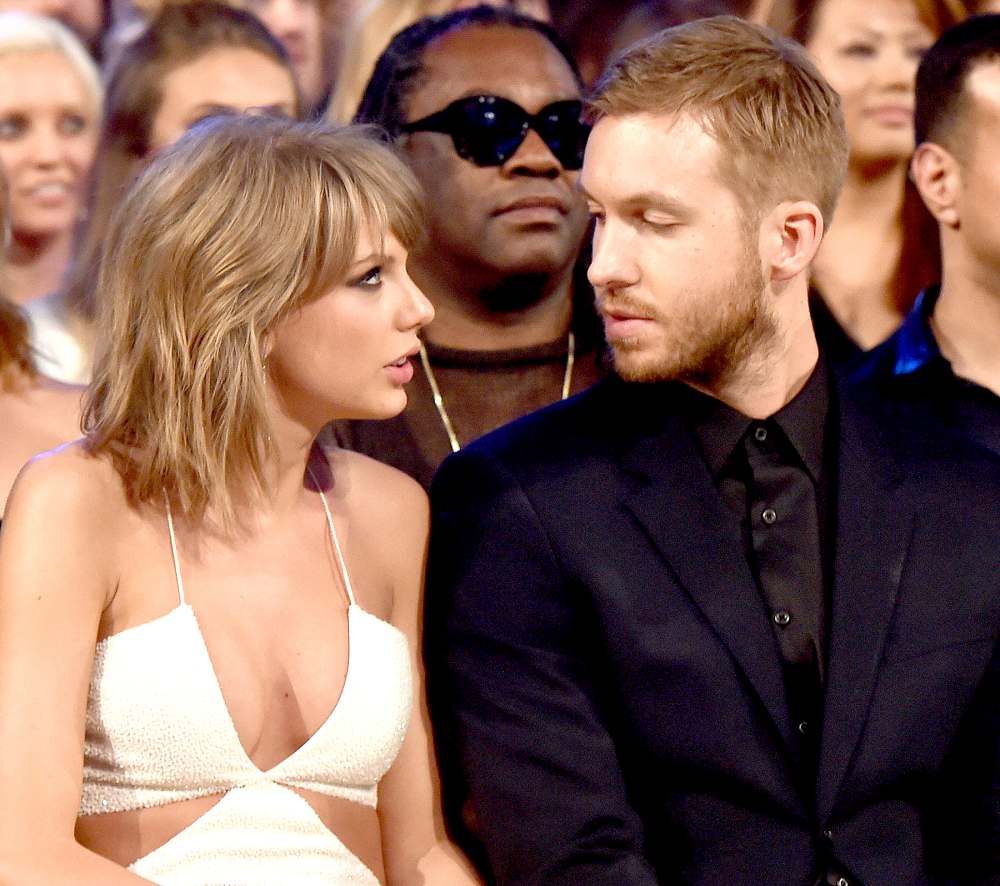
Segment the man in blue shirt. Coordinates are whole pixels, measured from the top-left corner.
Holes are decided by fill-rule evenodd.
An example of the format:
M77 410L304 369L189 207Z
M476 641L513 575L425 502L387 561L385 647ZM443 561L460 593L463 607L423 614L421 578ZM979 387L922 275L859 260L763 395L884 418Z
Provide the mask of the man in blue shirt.
M1000 219L1000 58L1000 14L972 18L947 31L924 56L917 75L915 120L917 148L912 164L912 176L927 207L939 223L943 270L941 286L924 290L898 332L863 359L856 373L887 392L929 409L937 419L996 452L1000 451Z

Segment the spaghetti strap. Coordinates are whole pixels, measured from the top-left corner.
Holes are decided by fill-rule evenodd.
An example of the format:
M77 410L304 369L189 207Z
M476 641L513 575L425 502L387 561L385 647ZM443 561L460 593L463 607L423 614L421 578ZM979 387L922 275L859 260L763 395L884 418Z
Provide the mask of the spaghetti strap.
M307 468L310 477L320 496L341 575L351 606L356 605L354 593L345 561L325 494L311 468Z
M168 529L173 560L177 587L181 606L186 603L177 547L171 509L169 499L165 494L166 513Z

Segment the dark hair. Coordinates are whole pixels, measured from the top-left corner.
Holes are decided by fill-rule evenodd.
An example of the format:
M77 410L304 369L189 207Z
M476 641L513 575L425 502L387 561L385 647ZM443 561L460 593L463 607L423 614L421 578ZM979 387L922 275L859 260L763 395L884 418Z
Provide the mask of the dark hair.
M575 60L555 30L547 24L511 10L486 6L476 7L424 18L396 34L379 58L359 104L354 122L375 124L382 128L391 139L396 139L406 119L403 107L406 99L419 84L423 69L424 53L431 43L449 33L472 27L507 27L533 31L544 37L564 58L582 89L582 83Z
M135 41L126 47L111 70L106 93L100 136L91 178L88 218L77 243L75 259L67 285L67 300L71 308L88 317L93 317L97 267L110 218L149 153L153 122L162 102L162 83L169 73L219 47L254 50L287 69L294 82L294 75L284 48L253 15L223 4L205 1L166 5Z
M1000 61L1000 14L986 14L970 18L945 32L923 57L917 72L914 119L916 142L946 140L959 115L963 100L965 82L974 67L985 62Z

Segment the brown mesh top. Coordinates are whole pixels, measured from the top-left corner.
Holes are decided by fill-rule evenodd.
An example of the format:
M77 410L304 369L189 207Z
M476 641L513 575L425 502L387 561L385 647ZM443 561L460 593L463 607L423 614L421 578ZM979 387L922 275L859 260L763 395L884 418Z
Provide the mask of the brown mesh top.
M537 409L560 400L567 358L567 336L554 341L539 346L499 351L466 351L427 344L428 355L445 407L461 445L465 445L485 433ZM385 421L347 421L335 423L332 433L339 445L368 455L402 470L428 489L436 468L451 451L448 435L432 399L432 392L419 358L414 358L415 378L407 386L408 404L401 416ZM585 330L578 331L571 394L592 385L605 374L603 343Z

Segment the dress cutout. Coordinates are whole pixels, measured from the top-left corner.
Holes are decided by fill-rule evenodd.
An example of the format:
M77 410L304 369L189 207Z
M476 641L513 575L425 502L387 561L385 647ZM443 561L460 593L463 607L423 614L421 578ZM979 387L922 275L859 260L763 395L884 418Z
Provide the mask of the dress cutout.
M170 508L167 516L179 601L178 607L158 618L113 635L97 643L87 709L80 816L152 807L215 794L224 795L216 805L166 843L132 864L129 869L163 886L272 886L277 883L318 884L378 884L374 874L343 845L293 787L376 807L378 783L396 757L408 727L412 703L412 679L408 641L398 629L358 606L327 502L320 491L338 566L349 598L347 671L341 696L328 718L300 748L265 772L248 758L228 711L194 611L186 601Z

